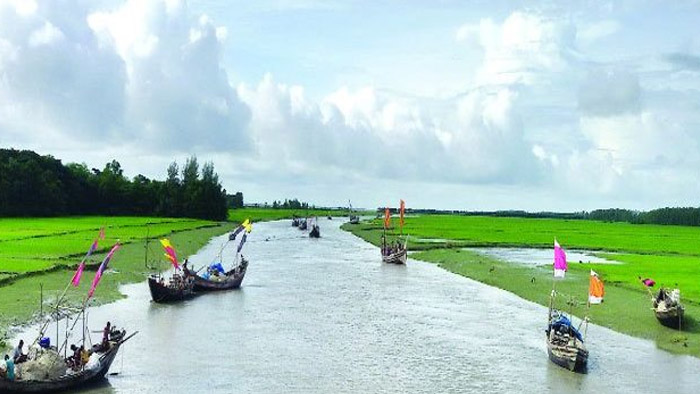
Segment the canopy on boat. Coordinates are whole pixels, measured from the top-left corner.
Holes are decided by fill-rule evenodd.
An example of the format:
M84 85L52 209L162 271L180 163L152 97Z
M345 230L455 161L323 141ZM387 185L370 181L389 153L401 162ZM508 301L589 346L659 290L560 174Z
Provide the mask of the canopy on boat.
M580 332L574 327L569 319L565 316L561 315L555 321L551 323L551 327L559 331L563 331L567 329L580 340L583 342L583 338Z

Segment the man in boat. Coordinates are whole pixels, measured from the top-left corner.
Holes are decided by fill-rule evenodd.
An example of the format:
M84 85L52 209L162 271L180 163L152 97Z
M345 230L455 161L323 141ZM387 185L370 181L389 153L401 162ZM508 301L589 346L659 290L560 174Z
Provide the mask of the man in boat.
M11 380L9 381L14 381L15 377L15 364L13 360L6 354L4 360L5 358L6 367L6 371L5 375L6 379Z
M80 368L81 364L80 351L78 347L74 344L71 344L70 348L72 352L72 355L68 357L66 361L69 366L74 370L78 370Z
M108 321L103 331L102 346L102 350L106 352L109 348L109 337L111 330L111 323Z
M89 361L90 356L88 352L84 347L84 345L81 345L79 349L80 353L80 359L81 365L86 365Z
M24 362L27 361L27 355L23 354L22 348L23 348L24 343L22 339L20 339L18 346L14 349L13 358L14 365L15 364L19 364Z

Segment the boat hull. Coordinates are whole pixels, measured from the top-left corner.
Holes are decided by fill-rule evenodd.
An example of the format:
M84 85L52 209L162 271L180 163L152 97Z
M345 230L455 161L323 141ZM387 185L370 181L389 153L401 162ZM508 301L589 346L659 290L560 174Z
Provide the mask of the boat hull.
M407 258L407 251L406 249L402 249L401 251L392 254L386 255L382 255L382 260L384 263L391 264L406 264Z
M584 349L571 346L560 346L554 345L548 342L547 347L549 359L555 364L574 372L585 373L587 368L588 352Z
M111 348L100 357L100 363L99 367L91 370L86 370L70 375L63 376L55 379L44 381L25 381L21 380L11 381L0 379L0 393L47 393L73 390L95 384L103 380L116 356L122 343L113 343Z
M191 271L187 272L194 277L194 290L197 292L221 291L237 289L240 287L247 271L247 265L246 263L238 273L232 271L227 275L225 280L217 281L209 280L202 277Z
M174 289L159 282L158 278L151 276L148 279L149 288L153 301L157 303L168 303L177 302L189 299L195 296L194 287L194 280L182 289Z
M309 233L309 237L314 238L320 238L320 230L318 227L314 227Z
M674 308L669 310L663 311L655 310L655 315L658 321L663 325L667 327L677 329L681 327L683 321L684 311L682 308Z

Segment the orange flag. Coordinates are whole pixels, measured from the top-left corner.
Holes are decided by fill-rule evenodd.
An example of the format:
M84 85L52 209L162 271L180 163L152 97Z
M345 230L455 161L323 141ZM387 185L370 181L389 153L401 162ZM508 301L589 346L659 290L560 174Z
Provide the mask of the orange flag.
M400 226L403 227L405 223L404 214L405 216L405 204L404 200L401 199L400 202Z
M599 275L592 270L590 272L589 301L590 304L599 304L603 301L604 293L604 287L603 283L598 276Z
M391 216L389 208L385 208L384 227L386 229L388 229L390 226L391 220Z

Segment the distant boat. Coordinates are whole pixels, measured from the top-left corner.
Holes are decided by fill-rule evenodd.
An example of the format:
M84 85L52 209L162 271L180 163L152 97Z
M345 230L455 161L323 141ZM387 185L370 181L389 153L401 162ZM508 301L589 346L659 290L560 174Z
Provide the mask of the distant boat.
M574 327L569 319L558 311L550 308L550 316L548 326L546 330L547 348L549 359L554 363L571 371L578 372L585 372L587 367L587 362L589 353L585 346L583 337L578 329Z
M308 224L306 219L305 219L301 221L300 222L298 226L299 230L306 231L308 227Z
M332 220L332 216L330 215L328 215L327 218L328 220Z
M403 247L397 250L393 251L385 251L385 249L382 250L382 260L384 263L395 264L406 264L407 260L407 251L405 245Z
M349 223L352 224L359 224L359 216L355 215L350 215L349 218Z
M382 240L381 253L383 262L391 264L406 264L407 260L407 237L401 242L400 235L394 244L387 242L387 229L389 229L391 220L391 214L389 208L385 208L384 227L384 231L381 238ZM404 203L402 199L401 202L399 225L401 229L401 234L403 234L404 210Z
M294 227L298 227L300 223L300 219L296 217L294 217L292 221L292 226Z
M680 293L678 289L670 290L665 288L661 288L652 301L653 309L656 317L661 324L667 327L678 329L682 327L684 312L684 308L680 302Z
M309 233L309 237L314 238L319 238L321 237L320 233L320 229L319 225L313 223L311 231Z

